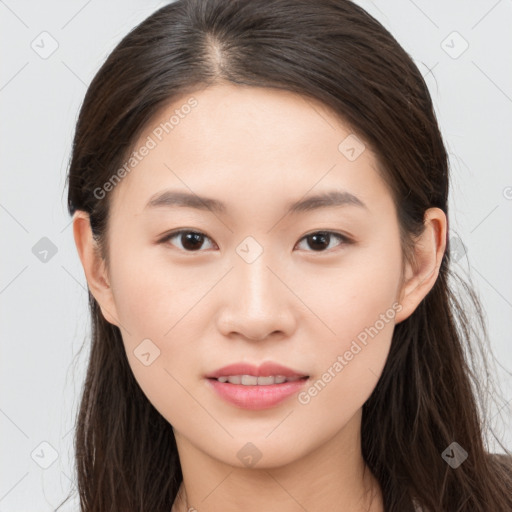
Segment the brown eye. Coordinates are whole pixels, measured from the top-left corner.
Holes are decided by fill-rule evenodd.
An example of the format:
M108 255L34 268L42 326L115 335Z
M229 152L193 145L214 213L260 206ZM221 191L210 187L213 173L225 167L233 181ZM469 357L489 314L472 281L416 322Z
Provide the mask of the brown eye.
M206 235L202 233L189 230L181 230L170 234L160 241L163 242L168 242L173 239L178 239L180 246L178 248L187 252L201 252L200 250L203 245L205 240L211 240Z
M319 231L305 236L301 240L306 240L309 246L313 251L318 252L324 252L328 249L332 248L331 243L333 238L338 240L343 243L337 245L342 245L351 242L348 238L342 234L329 231Z
M203 233L191 230L179 230L165 236L160 242L163 243L169 243L186 252L202 252L205 241L213 242L208 236ZM305 236L301 240L306 242L310 250L314 252L325 252L333 248L333 240L338 240L338 245L343 245L351 243L350 239L342 234L330 231L318 231ZM179 243L171 242L169 241L176 239ZM212 243L211 247L216 244Z

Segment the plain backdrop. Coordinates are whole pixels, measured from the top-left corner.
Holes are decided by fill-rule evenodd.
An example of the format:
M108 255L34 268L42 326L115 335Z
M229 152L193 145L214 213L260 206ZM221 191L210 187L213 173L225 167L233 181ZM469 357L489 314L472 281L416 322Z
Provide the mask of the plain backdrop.
M66 203L65 179L76 118L88 84L110 51L129 30L166 2L135 0L98 0L46 1L0 0L0 112L1 185L0 189L1 263L0 267L1 377L0 412L0 512L51 512L74 484L73 451L73 426L89 350L89 321L85 278L75 248ZM457 267L469 273L485 309L493 352L504 369L512 370L511 336L512 322L512 63L512 2L508 0L401 0L373 1L357 1L384 25L413 58L428 84L450 158L452 184L449 217L450 237L457 248ZM507 447L512 449L510 401L488 415ZM505 401L512 400L512 383L503 370L497 369ZM87 343L79 357L74 358L85 339ZM64 510L78 509L70 504Z

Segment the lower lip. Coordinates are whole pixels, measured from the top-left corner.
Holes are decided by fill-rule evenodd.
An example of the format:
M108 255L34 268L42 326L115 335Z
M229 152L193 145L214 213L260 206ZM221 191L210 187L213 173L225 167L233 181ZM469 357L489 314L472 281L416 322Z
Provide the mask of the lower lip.
M270 385L258 385L250 386L219 382L217 379L206 379L217 393L225 400L236 406L246 409L256 410L269 408L277 405L290 396L296 393L304 386L308 379L301 379L296 381Z

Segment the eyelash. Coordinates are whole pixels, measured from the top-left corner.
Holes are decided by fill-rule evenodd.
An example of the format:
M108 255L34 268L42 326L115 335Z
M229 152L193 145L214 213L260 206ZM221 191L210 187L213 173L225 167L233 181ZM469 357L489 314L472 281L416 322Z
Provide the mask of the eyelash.
M340 245L347 245L354 242L347 236L337 232L325 230L318 230L310 233L301 238L299 242L315 235L327 235L336 237L341 243ZM201 232L188 229L182 229L170 233L166 235L161 239L157 242L162 244L168 242L172 239L186 233L191 234L199 235L208 239L211 240L207 235ZM333 249L325 249L327 250L315 251L307 251L309 252L318 253L322 253L329 252ZM183 249L178 249L188 253L203 252L202 250L190 251Z

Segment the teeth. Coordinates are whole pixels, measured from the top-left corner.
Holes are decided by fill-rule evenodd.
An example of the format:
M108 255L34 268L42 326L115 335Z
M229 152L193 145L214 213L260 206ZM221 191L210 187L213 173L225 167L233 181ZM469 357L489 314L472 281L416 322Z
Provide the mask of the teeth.
M234 376L226 376L218 377L217 380L222 383L228 382L234 384L238 384L250 386L259 385L265 385L280 384L286 382L290 382L302 379L299 377L293 377L287 378L281 375L273 376L258 377L250 375L236 375Z

